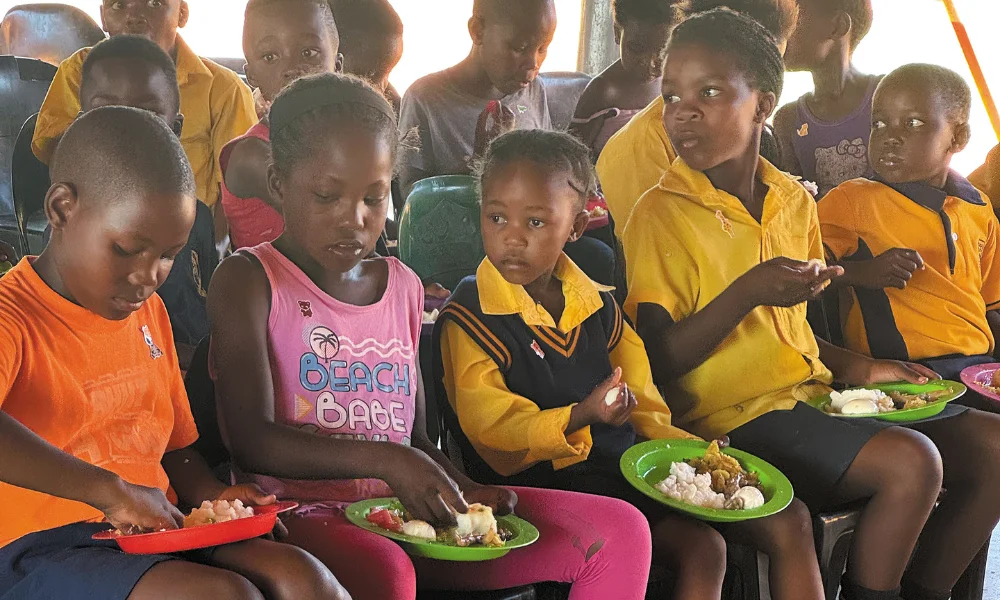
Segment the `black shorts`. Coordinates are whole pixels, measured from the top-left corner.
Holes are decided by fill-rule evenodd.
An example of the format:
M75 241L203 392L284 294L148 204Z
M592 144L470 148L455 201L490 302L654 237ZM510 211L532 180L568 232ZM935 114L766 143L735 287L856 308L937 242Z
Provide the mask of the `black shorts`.
M91 535L109 528L107 523L77 523L24 536L0 549L0 600L126 600L139 580L156 564L178 558L204 563L211 557L211 550L191 552L180 555L135 555L123 553L112 540L96 541L91 539Z
M792 410L775 410L761 416L728 433L732 447L748 452L771 463L786 475L794 487L795 495L806 503L812 511L830 508L829 500L836 486L868 441L883 429L897 425L920 431L921 424L950 418L966 411L967 407L950 404L939 415L920 421L899 424L875 419L846 419L833 417L800 401Z

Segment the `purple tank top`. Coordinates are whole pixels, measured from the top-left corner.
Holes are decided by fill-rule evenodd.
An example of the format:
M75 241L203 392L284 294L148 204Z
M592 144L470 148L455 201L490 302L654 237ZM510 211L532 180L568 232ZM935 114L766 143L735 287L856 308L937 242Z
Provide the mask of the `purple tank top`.
M382 298L368 307L341 303L318 288L301 270L268 242L247 250L259 260L265 271L271 287L271 307L268 325L268 353L274 384L275 422L315 434L362 441L411 444L417 385L416 354L421 328L424 297L422 284L415 274L395 258L383 259L389 268L388 283ZM251 474L247 478L282 499L342 503L394 495L383 481L372 479L316 481L284 480Z
M821 121L812 114L807 105L804 97L799 98L793 145L804 178L817 184L820 197L845 181L871 175L868 154L872 115L872 103L878 80L873 79L863 101L854 112L838 122Z

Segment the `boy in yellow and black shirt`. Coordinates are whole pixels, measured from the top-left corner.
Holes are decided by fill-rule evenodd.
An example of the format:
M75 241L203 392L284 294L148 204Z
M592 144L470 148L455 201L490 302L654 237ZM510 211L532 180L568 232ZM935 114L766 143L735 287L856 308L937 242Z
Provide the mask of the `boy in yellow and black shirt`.
M845 274L839 285L851 288L843 300L844 341L849 349L878 358L922 361L947 379L957 379L963 367L993 361L1000 306L1000 263L997 259L998 223L987 198L964 178L949 169L952 156L963 149L969 140L970 89L958 74L938 66L914 64L902 67L883 80L876 95L870 153L877 180L853 180L834 189L818 206L827 258L844 266Z

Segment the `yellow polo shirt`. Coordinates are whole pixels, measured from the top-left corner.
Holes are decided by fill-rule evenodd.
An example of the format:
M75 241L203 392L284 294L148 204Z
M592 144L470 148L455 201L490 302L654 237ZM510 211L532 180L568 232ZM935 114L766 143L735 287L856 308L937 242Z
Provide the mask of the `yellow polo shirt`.
M663 96L658 96L653 102L635 116L622 128L611 137L601 153L596 166L602 190L610 212L615 221L616 235L620 237L634 207L645 192L655 186L677 156L668 138L662 119L664 104Z
M626 226L623 238L629 288L625 311L634 321L639 304L659 304L676 323L703 309L738 278L760 263L782 256L798 260L822 259L823 253L815 202L805 189L762 158L757 175L768 187L761 224L756 221L737 198L713 187L707 177L678 158L655 187L642 196ZM724 434L771 410L792 408L796 403L829 392L832 375L820 360L817 342L806 320L806 304L790 308L756 307L703 363L664 390L679 425L708 440Z
M891 185L861 179L845 182L827 194L818 204L823 239L829 261L868 260L894 248L910 248L919 251L926 268L916 271L905 289L852 289L843 303L845 345L851 350L879 358L918 360L956 354L975 355L992 353L994 341L985 312L1000 307L1000 263L997 256L998 221L986 199L965 179L953 173L943 191L921 183Z
M443 326L441 340L444 386L463 431L476 450L492 469L505 476L513 475L543 461L552 461L554 468L559 469L587 460L592 444L589 426L569 434L565 432L573 405L544 411L531 399L513 393L506 386L499 366L458 324L448 320ZM565 334L578 328L605 304L599 292L613 290L593 282L564 254L556 266L555 277L562 282L565 307L559 323L520 286L507 282L487 258L477 270L477 283L482 311L490 315L519 315L529 326L555 328ZM639 401L630 418L638 436L649 439L694 437L671 425L671 413L653 383L647 355L642 341L626 322L620 341L610 353L612 367L622 367L623 379Z
M978 169L969 175L969 180L977 189L981 190L988 196L995 212L1000 208L996 204L1000 199L1000 145L997 145L990 151L984 164Z
M220 196L220 185L222 178L218 157L225 144L247 132L257 121L251 91L234 72L196 55L178 35L176 65L181 97L180 109L184 119L181 141L194 172L198 196L207 206L213 206ZM51 160L57 141L81 111L79 96L83 63L91 48L83 48L61 63L40 110L32 143L33 152L46 164Z

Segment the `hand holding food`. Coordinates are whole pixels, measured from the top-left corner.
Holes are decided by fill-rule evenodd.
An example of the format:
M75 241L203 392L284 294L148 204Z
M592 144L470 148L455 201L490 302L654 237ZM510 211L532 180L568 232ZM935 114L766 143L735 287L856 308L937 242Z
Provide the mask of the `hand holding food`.
M901 248L893 248L870 260L852 264L851 269L851 283L856 286L873 289L893 288L904 289L912 277L914 272L924 268L924 261L916 250Z
M465 547L476 544L493 547L502 547L507 540L512 539L513 535L500 528L491 508L481 504L475 503L468 506L468 512L456 514L456 525L449 527L434 527L425 521L413 518L408 512L386 508L372 509L365 518L371 523L386 530L423 539L461 547Z
M847 385L861 387L881 383L889 383L901 381L917 384L924 384L930 381L942 379L939 375L929 368L919 364L899 361L871 359L853 360L849 370L842 374L841 380Z
M761 306L792 307L818 297L833 278L843 275L843 268L838 266L828 267L818 260L806 262L794 260L786 257L779 257L757 265L737 280L742 287L743 294L753 307Z
M399 453L398 459L393 461L384 479L394 491L405 509L415 518L437 524L456 525L455 513L464 513L469 509L456 484L441 466L420 450L411 447L399 446L393 449Z
M637 403L635 396L621 380L622 374L621 368L616 368L612 375L600 385L582 402L576 407L583 413L583 422L587 425L603 423L616 427L624 425L628 420Z
M170 503L162 491L156 488L135 485L122 481L114 502L109 507L98 507L105 515L108 521L118 530L127 534L180 528L183 524L184 516L177 508Z
M505 515L512 514L517 503L517 495L512 491L506 488L498 486L491 486L475 484L470 487L467 483L462 493L466 501L471 504L476 503L488 506L492 508L497 515Z
M705 508L736 510L747 510L762 507L765 503L758 474L747 472L735 458L722 453L717 442L713 441L707 449L703 457L672 463L670 467L670 476L654 486L661 492L670 498Z

